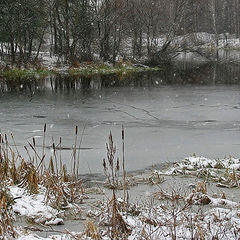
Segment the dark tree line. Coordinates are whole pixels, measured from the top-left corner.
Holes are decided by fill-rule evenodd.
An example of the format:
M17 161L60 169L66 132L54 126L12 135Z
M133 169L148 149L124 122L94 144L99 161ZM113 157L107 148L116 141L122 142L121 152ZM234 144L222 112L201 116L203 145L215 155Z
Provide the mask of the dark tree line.
M198 32L206 32L215 34L217 36L221 33L226 33L235 34L235 38L240 36L240 0L0 0L0 38L1 48L0 50L2 58L10 58L12 63L26 63L37 59L41 50L48 51L53 55L56 55L63 61L73 62L92 61L97 54L101 60L114 62L119 54L121 57L132 56L133 59L140 58L144 55L150 57L156 53L159 45L158 38L164 35L166 40L161 48L161 53L164 57L164 51L168 49L175 36Z

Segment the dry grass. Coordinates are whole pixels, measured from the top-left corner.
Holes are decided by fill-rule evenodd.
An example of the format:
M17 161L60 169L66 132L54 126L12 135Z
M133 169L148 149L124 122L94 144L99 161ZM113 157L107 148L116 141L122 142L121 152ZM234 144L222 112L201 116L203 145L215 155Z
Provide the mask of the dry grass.
M109 137L109 141L106 145L107 151L107 160L105 159L103 159L103 166L104 172L108 180L109 187L113 189L117 188L118 186L118 178L120 167L119 158L115 161L116 146L114 145L113 138L111 133L110 131Z
M0 133L0 239L4 239L5 236L9 236L14 237L16 234L12 224L13 219L12 215L11 206L13 202L13 200L9 194L9 192L8 187L9 183L16 181L17 176L15 166L13 161L14 157L14 154L11 163L9 159L8 160L8 156L9 150L8 152L7 145L8 145L4 140L4 137L7 141L7 136L3 137ZM11 181L8 179L12 177Z
M86 229L84 234L88 237L89 237L94 240L99 240L101 239L100 234L98 230L92 221L88 221L87 224Z
M8 192L3 190L1 184L0 187L0 192L1 190L0 197L0 239L4 239L7 236L14 237L16 236L16 232L15 231L12 223L13 219L11 208L11 203L12 205L13 200L8 194Z
M112 192L112 197L105 202L99 204L98 214L93 222L88 219L84 233L79 234L67 233L71 239L85 239L89 238L94 239L128 239L129 235L137 237L134 239L179 239L179 229L187 229L192 235L192 239L219 239L222 234L214 232L216 222L221 232L227 231L224 221L216 214L211 215L215 220L207 225L203 221L205 216L204 213L192 213L191 208L194 203L196 196L200 196L200 203L203 205L209 203L209 198L203 199L207 192L206 182L201 182L197 184L192 196L187 201L183 191L177 191L173 190L169 193L160 189L160 190L152 195L151 202L142 206L128 203L128 181L125 169L125 136L124 129L122 129L122 161L116 157L116 148L111 132L106 146L107 152L107 157L103 161L104 172ZM61 137L58 144L52 143L53 155L46 165L45 154L45 147L42 148L42 152L37 151L35 139L25 149L29 157L28 161L22 158L16 148L16 144L14 142L14 149L10 146L7 136L0 135L0 239L8 235L14 238L16 234L14 230L11 207L14 201L9 194L7 186L16 184L27 189L30 194L37 194L42 188L46 189L45 194L45 199L48 204L57 209L65 209L72 205L80 203L84 200L85 194L81 179L78 178L79 172L79 159L77 151L78 141L78 129L76 126L74 137L74 147L72 155L72 175L69 175L66 166L62 164L61 158L57 153L57 147L61 146ZM158 173L151 178L147 179L148 183L161 184L164 180ZM235 171L226 174L232 182L236 182L240 179ZM135 219L139 224L137 231L127 220L130 215L131 220ZM43 136L43 147L45 145L46 124L44 125ZM232 226L237 236L240 232L237 226ZM119 200L119 189L122 189L123 197ZM226 199L225 193L222 193L221 199Z
M127 225L119 211L126 212L128 207L127 190L127 177L125 167L125 132L123 126L122 128L122 183L119 179L120 171L120 159L115 157L116 153L116 147L113 141L113 137L110 131L108 142L106 145L107 153L107 160L103 158L103 169L108 181L107 187L112 189L112 199L108 201L107 208L107 216L104 221L108 228L108 234L111 239L127 239L127 238L131 232L131 230ZM123 191L123 200L121 203L117 201L116 196L116 191L120 189L124 190ZM102 213L105 215L105 212Z
M0 238L8 235L6 234L11 233L12 237L15 233L12 223L11 206L15 200L10 198L7 188L11 185L16 185L25 188L31 194L39 194L39 187L46 189L46 202L56 209L63 209L68 208L70 203L74 204L82 202L85 196L81 179L78 178L78 169L79 165L77 155L76 157L77 141L77 131L76 129L75 142L75 147L73 151L74 161L73 170L72 168L73 176L69 176L66 166L62 164L61 159L57 157L55 144L53 141L53 156L50 158L48 167L46 167L45 152L45 146L47 125L45 123L43 130L43 137L42 152L38 152L35 139L33 138L32 143L28 143L28 147L24 146L29 160L25 160L19 153L13 135L11 134L13 144L9 144L7 135L0 134L0 222L1 220L0 229ZM60 139L60 145L61 143L61 137Z

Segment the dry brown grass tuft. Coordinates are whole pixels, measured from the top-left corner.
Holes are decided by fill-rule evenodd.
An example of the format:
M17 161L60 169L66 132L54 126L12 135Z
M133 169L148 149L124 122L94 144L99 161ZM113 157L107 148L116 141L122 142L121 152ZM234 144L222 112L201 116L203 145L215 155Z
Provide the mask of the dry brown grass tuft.
M92 221L88 221L87 224L86 229L84 234L88 237L89 237L94 240L99 240L101 239L100 234L98 231L98 230Z
M69 207L69 203L81 203L85 197L82 182L78 177L78 158L76 157L77 131L75 137L75 146L73 155L75 155L74 162L73 177L69 177L66 166L62 164L61 159L58 159L54 142L52 144L54 151L53 155L49 160L49 167L46 169L45 156L45 137L47 127L45 123L43 130L43 141L42 152L38 152L35 139L33 138L32 143L28 143L30 148L23 146L29 158L27 162L19 153L13 135L11 134L13 142L12 146L9 144L7 135L0 134L0 222L0 238L10 232L14 233L14 229L12 225L12 221L10 208L13 203L8 196L7 188L9 185L16 184L20 187L27 189L30 194L38 194L40 190L38 189L46 189L46 202L50 203L53 208L62 209ZM61 143L61 137L60 139L60 145Z
M198 182L196 186L196 191L201 193L206 194L207 193L207 189L206 182L204 181L202 182Z
M0 197L0 239L5 239L6 235L7 236L15 237L16 235L12 222L13 219L11 213L10 207L12 203L13 200L9 197L8 193L2 189L0 189L1 192Z

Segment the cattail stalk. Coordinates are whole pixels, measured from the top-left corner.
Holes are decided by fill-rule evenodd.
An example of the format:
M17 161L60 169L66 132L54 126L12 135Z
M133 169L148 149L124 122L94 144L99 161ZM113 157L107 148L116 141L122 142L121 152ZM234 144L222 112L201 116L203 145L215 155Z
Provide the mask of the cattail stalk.
M73 153L73 176L76 181L76 152L77 144L78 130L78 126L76 126L75 131L75 139Z
M126 202L126 196L127 188L126 183L127 185L126 181L126 177L125 162L125 133L124 126L122 126L122 151L123 163L122 161L123 167L123 188L124 192L123 190L124 194L124 205Z

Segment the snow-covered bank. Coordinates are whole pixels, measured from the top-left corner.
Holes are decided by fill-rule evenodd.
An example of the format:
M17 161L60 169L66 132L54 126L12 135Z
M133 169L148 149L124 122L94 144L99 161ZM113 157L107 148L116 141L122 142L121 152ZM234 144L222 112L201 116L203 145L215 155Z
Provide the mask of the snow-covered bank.
M38 224L53 225L63 224L64 222L62 218L61 219L63 212L53 208L46 203L46 191L43 187L39 194L30 194L23 188L21 188L16 186L12 186L8 189L10 189L10 193L15 200L13 201L15 202L12 207L14 212L19 215L22 216L27 217L28 221L33 222Z
M151 240L160 239L211 239L215 238L230 239L238 239L240 236L240 219L239 202L234 199L229 199L229 195L223 192L219 193L208 189L207 180L212 181L216 181L216 179L210 177L202 179L202 175L193 174L199 170L206 170L226 172L226 169L230 174L235 173L237 179L240 164L240 160L236 158L214 159L213 160L203 157L191 156L163 171L155 170L152 175L148 171L144 175L140 175L129 177L128 194L131 195L133 185L137 195L138 187L144 186L147 192L150 186L157 186L143 198L139 201L134 202L132 199L125 202L122 197L123 192L117 189L113 192L109 188L103 200L94 189L86 189L86 193L90 193L91 204L83 203L81 208L81 212L76 213L76 217L85 215L85 229L72 232L71 226L66 227L66 229L59 231L56 225L49 228L41 228L45 225L63 224L64 210L58 210L52 207L46 199L46 189L39 185L39 193L35 194L29 193L26 188L14 185L9 187L9 191L14 200L12 207L14 212L34 222L35 226L15 227L16 237L7 239L27 240L32 239L48 240L93 239L100 239L111 240L115 235L115 239L147 239ZM183 182L185 190L179 190L176 185L170 190L164 187L171 183L168 176L174 176L175 181L181 182L182 177L187 175L190 186ZM44 238L42 231L48 233ZM51 234L55 228L57 233ZM189 176L195 176L191 179Z
M186 175L195 176L201 178L205 178L217 183L216 186L229 188L236 187L240 187L240 159L232 157L221 159L209 159L204 157L200 157L192 156L194 157L189 157L185 159L181 162L174 164L174 166L167 169L163 171L156 171L152 174L161 175Z
M113 202L105 202L100 208L101 210L92 211L91 214L93 220L96 224L91 223L92 229L88 229L84 232L74 233L69 232L62 235L55 235L45 238L39 237L30 233L29 235L22 232L23 236L19 237L18 240L39 239L44 240L57 239L103 239L108 240L112 239L113 229L119 229L120 232L115 232L117 239L126 239L130 240L137 239L165 239L170 240L174 237L177 239L211 239L220 237L225 240L230 239L235 240L239 238L240 214L239 210L234 202L224 199L214 199L213 201L212 207L207 210L203 208L195 209L191 205L186 198L186 202L178 200L176 195L172 194L174 198L168 201L156 201L146 202L143 204L129 204L127 211L122 211L123 202L120 199L116 200L116 204L117 210L116 214L118 221L114 227L111 225L113 220ZM229 204L219 204L220 201Z

